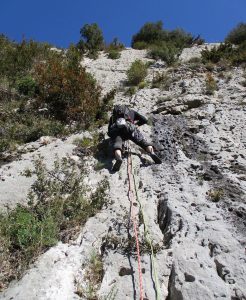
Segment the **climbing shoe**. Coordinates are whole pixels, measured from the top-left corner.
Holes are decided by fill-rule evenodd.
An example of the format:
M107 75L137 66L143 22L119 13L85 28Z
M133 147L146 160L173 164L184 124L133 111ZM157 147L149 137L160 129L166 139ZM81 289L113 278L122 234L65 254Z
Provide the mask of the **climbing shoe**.
M153 159L156 164L161 164L162 162L160 158L154 153L151 153L150 155L152 159Z
M117 159L114 165L113 166L112 171L115 172L119 170L121 166L122 162L122 159Z

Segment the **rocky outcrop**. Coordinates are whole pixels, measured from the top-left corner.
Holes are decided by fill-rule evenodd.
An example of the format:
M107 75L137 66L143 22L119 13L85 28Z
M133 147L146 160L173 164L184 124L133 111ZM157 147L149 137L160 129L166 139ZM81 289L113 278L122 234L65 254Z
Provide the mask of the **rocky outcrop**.
M130 98L124 94L125 73L131 62L138 58L146 60L146 52L129 49L122 52L120 60L110 60L103 54L95 61L86 59L83 63L98 80L106 93L112 88L117 88L115 103L128 103L151 119L152 126L145 125L140 129L155 142L157 150L164 162L160 165L154 165L150 158L136 146L132 145L133 167L144 217L155 253L154 266L146 238L146 227L140 217L139 231L144 297L150 300L159 298L169 300L226 299L241 300L246 299L245 215L246 211L245 193L246 189L245 113L246 89L240 84L243 79L243 70L239 67L224 71L215 68L212 73L218 88L213 95L205 95L205 86L206 70L201 66L198 71L192 70L189 65L183 64L173 69L166 69L165 65L153 64L149 70L148 80L151 80L155 72L167 72L172 79L169 87L165 90L157 88L143 88ZM100 179L106 176L110 182L109 205L87 222L77 240L67 244L60 244L49 250L30 268L19 282L13 282L7 290L0 294L0 299L87 299L78 292L78 286L86 288L85 272L92 250L100 253L103 263L103 279L97 293L99 299L139 299L138 269L136 255L128 194L127 164L125 158L120 172L114 174L110 172L111 157L105 163L105 168L99 171L94 171L95 158L87 157L89 170L88 183L94 187ZM51 166L55 152L60 156L74 155L73 136L63 141L58 139L44 145L40 142L29 145L34 147L32 153L22 154L18 160L1 167L0 172L1 179L0 192L1 203L14 205L19 202L23 202L30 186L34 179L21 177L21 172L31 165L31 157L40 153ZM196 47L185 51L181 56L184 62L197 55ZM136 210L141 214L140 204L136 203Z
M196 58L200 58L202 50L206 50L204 49L210 50L214 47L217 47L221 44L219 43L204 43L206 44L199 45L195 45L191 48L185 48L182 52L179 58L182 62L186 62L190 60L191 59Z

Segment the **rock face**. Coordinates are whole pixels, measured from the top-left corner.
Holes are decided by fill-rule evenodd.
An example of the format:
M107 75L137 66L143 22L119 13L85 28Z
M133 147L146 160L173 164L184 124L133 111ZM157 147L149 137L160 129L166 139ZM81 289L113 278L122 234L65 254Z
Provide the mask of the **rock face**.
M133 207L139 215L139 237L141 256L141 268L144 299L191 300L204 299L225 299L241 300L246 299L246 257L245 253L246 199L246 117L246 89L240 83L243 79L243 70L237 67L225 72L217 68L211 72L217 84L217 89L213 95L206 95L205 79L207 70L202 67L195 69L184 63L174 69L166 69L164 65L155 63L150 67L148 78L150 82L155 72L168 72L171 82L167 89L144 88L131 97L125 96L123 83L126 79L126 71L135 59L147 60L145 51L126 49L119 60L109 60L102 54L95 62L87 59L83 63L98 80L106 93L112 88L117 88L115 102L128 104L150 118L153 126L144 125L141 130L145 135L154 141L159 154L163 160L162 165L154 165L150 158L135 145L131 145L134 177L140 203L135 200ZM138 265L135 248L133 224L129 216L131 208L128 196L127 158L124 161L121 170L113 175L107 167L97 172L92 168L95 158L87 157L90 170L87 181L93 186L106 175L110 184L109 205L86 223L77 241L67 244L60 243L43 254L34 265L27 271L19 282L13 282L8 289L0 294L0 299L53 299L91 299L77 294L78 284L86 288L84 269L87 265L93 250L101 253L104 272L103 279L97 293L98 299L139 299L140 295ZM2 166L0 170L0 195L1 205L9 203L13 206L19 202L23 202L30 186L34 179L21 177L20 172L31 165L31 157L40 153L45 156L48 163L52 164L52 156L55 152L60 157L73 154L73 136L64 141L56 140L44 145L34 144L32 153L23 154L19 160ZM197 55L197 49L186 49L180 57L185 61ZM151 242L155 255L152 257L147 237ZM106 165L110 166L110 156Z

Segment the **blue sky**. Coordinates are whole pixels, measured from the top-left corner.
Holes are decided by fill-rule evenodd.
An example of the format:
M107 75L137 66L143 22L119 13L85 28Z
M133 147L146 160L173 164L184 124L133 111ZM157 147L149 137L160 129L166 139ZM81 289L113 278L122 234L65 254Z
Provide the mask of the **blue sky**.
M246 22L246 0L153 0L86 0L10 0L2 0L0 6L0 32L19 42L23 36L39 41L46 41L61 47L66 47L71 43L76 43L79 39L79 31L82 26L87 23L97 23L103 31L106 42L110 42L115 36L126 45L130 45L132 35L136 33L144 23L149 22L163 21L165 29L174 29L180 27L194 35L199 34L209 42L213 42L222 41L229 31L240 22Z

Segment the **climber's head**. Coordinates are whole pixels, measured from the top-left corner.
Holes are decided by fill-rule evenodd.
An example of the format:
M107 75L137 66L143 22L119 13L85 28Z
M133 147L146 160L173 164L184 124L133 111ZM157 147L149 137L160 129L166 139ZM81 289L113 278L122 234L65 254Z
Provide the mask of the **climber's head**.
M125 105L115 105L113 111L113 116L116 118L123 118L125 117L125 113L127 106Z

